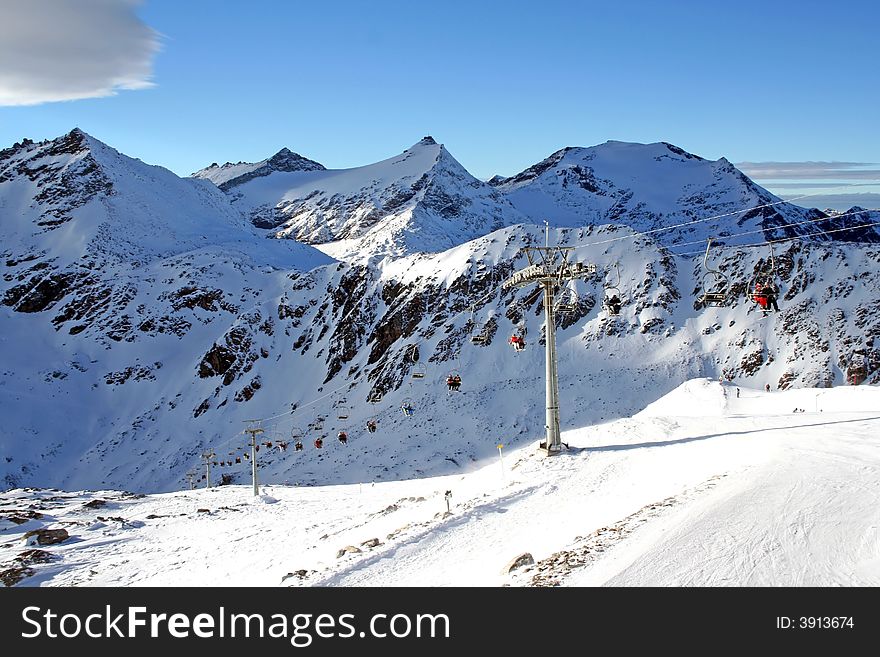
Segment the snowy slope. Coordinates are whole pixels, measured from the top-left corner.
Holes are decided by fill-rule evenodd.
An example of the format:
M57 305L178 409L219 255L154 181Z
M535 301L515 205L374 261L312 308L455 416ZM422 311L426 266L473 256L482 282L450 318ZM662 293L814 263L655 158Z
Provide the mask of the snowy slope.
M429 136L399 155L368 166L342 170L277 172L239 184L229 190L236 206L249 215L257 226L269 228L276 237L290 237L313 244L336 243L327 246L326 252L339 259L362 262L373 256L397 256L415 252L439 251L488 233L504 225L526 221L500 194L468 173L444 148Z
M294 241L266 239L208 181L182 180L76 136L4 151L0 186L5 268L0 290L0 399L7 410L0 440L0 473L6 487L30 485L167 491L185 488L187 472L200 469L203 450L217 450L217 476L238 483L250 477L243 453L245 419L262 418L271 447L260 454L261 475L269 482L321 484L397 479L466 472L495 456L497 442L519 446L539 441L543 428L543 315L540 301L528 290L501 293L500 283L526 263L524 246L544 243L543 230L515 224L437 252L359 262L330 263L320 252ZM724 308L694 307L703 273L700 258L671 256L658 236L637 236L625 226L611 224L550 231L550 242L576 246L574 258L597 265L599 276L571 285L578 295L577 311L559 317L560 390L565 430L628 416L694 376L728 377L742 385L788 387L843 385L853 351L863 348L873 362L868 382L877 384L880 325L880 250L874 244L793 242L776 247L781 313L762 318L744 292L768 254L765 248L717 249L712 258L730 277L731 297ZM608 318L600 306L607 287L617 284L625 300L620 318ZM406 158L422 167L445 157L439 145L423 144ZM280 176L347 176L343 171L263 175L234 189L267 185ZM527 350L514 354L505 343L511 332L526 328ZM453 369L463 376L461 393L447 394L444 380ZM298 453L276 447L301 435L308 449ZM486 346L472 345L470 335L485 328L492 338ZM417 414L405 419L399 405L409 397ZM372 435L363 429L369 417L378 418L380 430ZM393 248L407 251L407 234L392 238ZM344 448L333 437L344 428L351 438ZM322 451L310 447L318 435L328 441ZM420 353L418 367L408 358L414 344ZM423 379L411 376L421 364L427 367Z
M619 585L752 586L877 586L880 581L880 441L877 427L880 392L875 388L804 389L771 393L721 384L695 379L676 389L646 412L618 421L566 431L562 437L571 449L549 460L531 450L504 448L503 456L468 474L436 478L317 487L265 486L256 499L248 486L231 486L142 497L116 491L71 493L16 489L0 495L4 518L0 523L0 575L17 575L22 586L241 585L276 586L548 586ZM24 557L26 530L64 527L73 538ZM527 551L536 563L508 573L508 562ZM451 513L446 513L445 491L451 491ZM706 416L694 410L709 402Z
M278 172L315 171L325 170L324 166L287 149L283 148L273 156L256 163L239 162L235 163L228 162L221 166L216 163L192 174L193 178L209 180L221 189L226 191L251 180Z
M833 230L880 220L880 212L795 226L789 225L828 216L817 209L809 210L782 201L749 179L724 158L708 161L665 142L648 144L610 141L590 148L574 147L565 148L511 178L495 178L490 182L527 216L548 219L552 225L577 227L590 223L622 223L640 232L715 217L719 218L657 234L664 244L672 245L712 236L730 244L746 244L758 241L811 234L818 230ZM835 239L862 241L880 241L880 233L871 228L835 233ZM752 235L730 239L724 237L752 230Z

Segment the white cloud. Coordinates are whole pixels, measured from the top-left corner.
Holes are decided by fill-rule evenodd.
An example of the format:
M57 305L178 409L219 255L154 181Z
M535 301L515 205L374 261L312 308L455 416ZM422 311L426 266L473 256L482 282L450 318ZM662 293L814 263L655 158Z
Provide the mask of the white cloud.
M880 169L867 169L873 163L843 162L806 162L744 162L736 164L737 168L750 177L757 180L800 179L838 179L861 180L880 180Z
M875 209L880 208L880 194L874 193L859 193L855 194L841 194L813 195L809 199L797 200L792 200L795 204L806 207L827 208L844 211L856 206L867 209ZM783 195L782 198L793 198L789 195ZM800 197L792 197L798 199Z
M0 106L31 105L49 102L108 96L121 89L141 89L152 86L152 59L159 46L159 35L137 17L135 10L141 0L2 0L0 7Z

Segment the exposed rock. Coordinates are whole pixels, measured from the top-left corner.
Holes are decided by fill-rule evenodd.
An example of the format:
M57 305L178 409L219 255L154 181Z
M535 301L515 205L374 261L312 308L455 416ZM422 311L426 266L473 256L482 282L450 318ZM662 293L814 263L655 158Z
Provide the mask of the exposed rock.
M70 538L67 530L61 528L59 529L40 529L27 532L23 537L28 545L51 545L60 543Z
M527 552L514 557L504 568L502 572L506 574L525 566L534 564L535 562L533 556Z
M311 571L314 574L315 570L309 571L305 569L301 569L288 573L282 577L281 581L282 583L288 579L295 577L301 580L305 579Z
M381 543L378 538L373 538L368 540L361 543L361 547L372 548L379 546Z
M48 552L38 549L32 549L21 552L13 559L23 566L46 563L56 558L55 556Z
M27 567L15 566L4 570L0 570L0 581L7 587L11 587L27 577L34 575L34 570Z
M350 553L352 554L361 553L362 551L359 547L349 545L345 547L338 550L336 557L340 558Z
M5 519L17 525L25 524L31 520L41 519L44 516L40 513L32 510L15 510L13 511L4 511L3 516Z
M83 507L91 509L98 509L103 507L107 505L107 501L102 499L97 499L97 498L83 504Z

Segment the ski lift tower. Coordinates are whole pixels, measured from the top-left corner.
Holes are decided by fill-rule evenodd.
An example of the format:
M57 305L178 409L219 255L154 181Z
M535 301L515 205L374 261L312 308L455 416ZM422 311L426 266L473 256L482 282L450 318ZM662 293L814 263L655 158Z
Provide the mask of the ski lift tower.
M546 379L546 440L539 446L549 456L561 452L558 388L558 375L555 328L554 290L569 281L596 275L596 265L568 261L574 247L549 246L549 228L544 247L524 247L529 266L515 273L502 284L502 291L535 284L543 287L546 331L545 359Z

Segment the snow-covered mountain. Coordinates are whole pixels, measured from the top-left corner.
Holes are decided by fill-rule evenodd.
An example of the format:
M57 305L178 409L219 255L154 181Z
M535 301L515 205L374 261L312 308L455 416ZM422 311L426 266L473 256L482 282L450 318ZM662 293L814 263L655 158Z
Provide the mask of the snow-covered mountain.
M5 412L0 434L0 474L6 486L107 487L152 491L181 489L205 450L214 449L220 474L240 483L250 476L241 432L249 418L267 418L259 472L264 481L317 484L399 479L464 471L497 454L496 445L536 443L543 433L544 398L541 302L530 289L501 292L500 283L526 263L524 247L545 242L544 232L492 188L471 178L441 146L428 139L383 164L342 171L272 171L221 191L206 180L183 179L126 157L77 130L51 142L19 144L0 153L0 221L5 269L0 289L0 398ZM767 266L767 247L717 247L712 261L730 279L730 299L720 309L693 306L704 274L701 257L670 254L664 233L639 235L622 220L599 224L599 219L549 231L551 243L574 246L573 258L598 265L598 277L573 283L577 309L558 318L560 389L564 430L630 415L691 377L725 377L756 388L840 385L856 349L874 361L880 326L880 247L870 242L807 240L782 243L774 248L782 311L764 318L744 295L757 269ZM293 239L265 239L288 229L254 227L248 213L290 193L303 226L332 225L322 249L350 260L339 262ZM340 201L347 198L357 207L386 203L377 223L367 226ZM615 285L625 301L619 318L605 316L600 300ZM510 332L525 329L527 349L515 354L505 343ZM723 224L694 223L692 238L704 240ZM387 191L414 193L394 211L387 208ZM461 393L447 393L445 377L454 370L463 376ZM470 338L477 330L490 336L486 345L473 345ZM437 198L454 199L455 211L447 215ZM405 398L417 409L411 418L399 412ZM350 434L347 446L332 440L340 429ZM277 448L302 438L304 451ZM678 180L676 163L663 161L673 182ZM376 434L363 429L368 418L379 421ZM319 451L310 442L323 435L327 444ZM737 233L738 214L723 225ZM868 382L878 383L878 369L872 365Z
M239 162L235 163L228 162L223 165L213 163L208 167L192 174L192 177L211 181L221 189L226 191L251 180L278 172L319 171L325 170L324 166L284 148L273 156L256 163Z
M181 446L166 435L153 444L150 430L132 438L133 426L145 427L143 418L186 401L199 370L199 362L215 340L246 318L256 321L263 297L278 294L292 275L332 261L306 244L265 240L210 182L179 178L167 170L126 157L77 129L61 138L41 143L23 142L0 152L0 222L4 271L0 297L0 390L5 426L0 432L0 465L6 482L51 470L54 481L92 481L95 474L87 453L110 445L119 448L118 461L129 463L125 473L111 477L120 486L126 480L150 487L157 478L151 468L167 468L167 459L178 460ZM154 395L123 385L135 381L158 382ZM137 463L134 454L149 455L149 464ZM237 369L248 371L250 362L240 362Z
M555 226L582 226L586 224L622 223L638 231L649 231L680 224L686 224L675 230L665 230L657 234L662 243L672 246L712 236L729 244L746 244L857 226L880 219L880 214L848 214L843 218L815 221L829 215L816 209L809 210L783 201L752 181L724 158L708 161L665 142L649 144L610 141L590 148L565 148L510 178L493 177L489 182L527 216L548 219ZM876 227L836 232L833 238L820 236L816 238L866 242L880 240ZM731 234L750 233L730 240Z
M371 165L343 170L279 170L246 180L239 176L224 183L235 205L251 217L256 226L267 229L276 237L287 237L317 245L334 257L363 263L373 257L399 256L420 252L437 252L486 234L502 226L528 221L527 217L517 212L495 189L471 176L434 138L426 137L399 155Z

